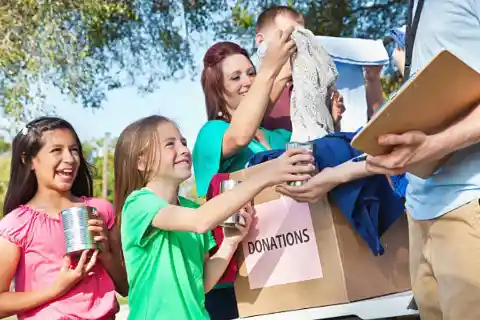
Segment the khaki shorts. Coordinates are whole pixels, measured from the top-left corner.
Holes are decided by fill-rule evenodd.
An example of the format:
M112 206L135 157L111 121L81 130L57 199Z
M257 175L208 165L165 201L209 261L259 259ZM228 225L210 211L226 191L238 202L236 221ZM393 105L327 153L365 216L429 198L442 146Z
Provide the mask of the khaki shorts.
M480 207L479 200L475 200L436 219L420 221L414 220L409 216L410 264L410 270L414 295L417 302L422 320L469 320L480 319Z

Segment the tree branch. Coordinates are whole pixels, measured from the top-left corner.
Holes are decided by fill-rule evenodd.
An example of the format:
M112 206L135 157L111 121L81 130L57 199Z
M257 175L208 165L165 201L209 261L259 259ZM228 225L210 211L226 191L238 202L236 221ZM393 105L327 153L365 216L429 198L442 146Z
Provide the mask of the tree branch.
M356 14L359 13L363 13L367 11L384 11L389 9L392 5L399 4L405 4L408 2L404 0L391 0L386 3L382 4L373 4L369 6L362 6L355 8L357 9L352 10L352 13Z

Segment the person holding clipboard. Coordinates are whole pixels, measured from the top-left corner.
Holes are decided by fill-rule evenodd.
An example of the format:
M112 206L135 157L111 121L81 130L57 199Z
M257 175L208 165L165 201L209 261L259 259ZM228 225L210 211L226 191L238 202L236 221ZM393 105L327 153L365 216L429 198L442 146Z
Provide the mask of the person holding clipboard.
M422 320L458 320L480 319L480 278L478 274L480 259L480 147L480 106L476 106L464 117L440 132L430 136L418 131L380 137L379 144L394 147L390 154L366 158L366 170L371 174L385 174L391 176L406 173L408 168L436 162L442 159L447 159L433 175L425 179L407 173L408 184L406 196L406 204L409 220L410 246L410 266L413 292ZM410 2L406 44L405 79L422 68L444 49L449 50L476 71L480 72L480 61L476 55L480 45L480 0L417 0ZM337 185L366 175L364 161L347 163L319 173L298 190L277 190L301 201L314 201L319 195L327 193ZM340 167L344 173L343 181L338 181Z
M379 137L379 144L394 147L390 154L367 158L367 169L375 173L392 175L405 172L409 168L434 162L447 157L440 168L430 177L423 179L407 173L408 181L406 203L409 219L411 276L413 290L422 320L446 319L451 320L480 319L480 278L478 273L480 262L480 147L480 106L476 106L464 117L438 133L430 135L417 131ZM410 23L407 27L407 62L405 70L406 76L421 69L437 54L444 49L449 50L475 70L480 72L480 61L477 56L480 45L480 0L417 0L410 3Z

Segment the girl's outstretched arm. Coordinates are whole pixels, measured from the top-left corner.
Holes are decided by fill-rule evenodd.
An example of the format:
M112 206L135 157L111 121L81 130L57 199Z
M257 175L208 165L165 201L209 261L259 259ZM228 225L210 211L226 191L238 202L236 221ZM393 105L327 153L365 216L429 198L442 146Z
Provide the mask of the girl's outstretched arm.
M306 202L315 203L328 194L333 189L339 185L369 176L375 175L367 170L365 161L358 162L348 161L334 167L326 168L310 179L308 182L301 186L293 186L285 185L277 186L276 189L279 192L300 202Z
M154 227L164 230L175 230L196 232L202 234L211 230L217 226L241 208L263 189L267 186L267 180L259 177L259 179L249 179L241 183L233 189L226 192L208 201L199 208L189 208L178 206L170 205L159 210L152 222Z
M70 265L70 258L65 258L57 280L49 287L39 290L27 292L9 292L10 285L14 277L20 257L21 251L19 247L0 236L0 254L2 257L2 262L0 265L0 318L3 318L27 311L54 300L60 297L83 278L91 269L95 264L97 253L94 254L87 264L87 251L83 252L76 268L71 270Z
M260 192L268 186L274 185L288 181L300 181L310 178L310 173L314 170L314 166L311 164L312 156L301 150L288 150L283 155L278 158L252 168L255 172L251 177L245 180L233 189L219 195L208 201L200 207L195 209L172 205L166 206L159 210L152 222L152 226L164 230L190 231L200 233L204 233L211 230L243 207ZM311 163L307 165L294 165L302 162Z

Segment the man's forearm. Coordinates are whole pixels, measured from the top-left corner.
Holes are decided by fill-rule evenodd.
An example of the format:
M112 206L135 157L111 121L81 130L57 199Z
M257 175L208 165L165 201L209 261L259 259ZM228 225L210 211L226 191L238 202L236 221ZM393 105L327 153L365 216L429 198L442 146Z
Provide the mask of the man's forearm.
M381 74L382 66L365 66L365 89L367 105L367 112L368 120L377 111L384 102L383 89L381 83Z
M446 155L480 142L480 105L473 109L470 113L460 120L455 123L445 130L432 136L436 144L442 149L442 153Z
M221 245L218 251L211 258L206 261L204 269L204 288L205 292L209 292L217 283L224 273L228 265L236 250L237 250L238 244L235 244L224 241Z

